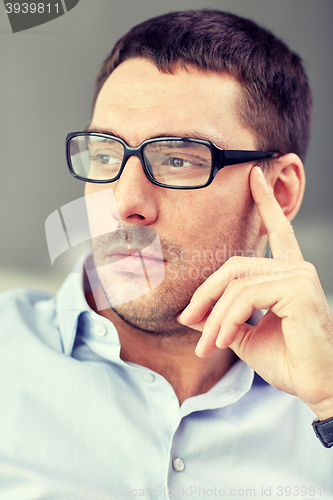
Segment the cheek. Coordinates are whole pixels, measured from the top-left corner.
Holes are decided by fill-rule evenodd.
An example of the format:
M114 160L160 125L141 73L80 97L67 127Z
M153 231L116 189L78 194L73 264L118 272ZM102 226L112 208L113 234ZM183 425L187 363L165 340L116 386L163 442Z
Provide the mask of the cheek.
M216 247L226 242L232 245L243 245L247 243L239 240L247 239L247 233L253 231L253 225L255 222L254 201L251 194L249 184L249 173L252 167L236 166L227 167L220 172L209 187L201 193L197 200L189 203L185 210L187 217L184 227L180 237L184 240L195 242L204 246Z
M168 233L176 235L180 241L191 238L196 239L210 233L212 229L216 230L219 225L229 226L245 216L253 202L249 185L249 174L251 167L242 166L226 167L219 172L210 186L202 189L171 193L160 206L160 221Z
M85 185L85 189L84 191L85 195L93 194L99 192L103 192L103 191L112 189L112 184L110 183L102 184L87 182Z
M217 175L212 183L213 191L211 194L211 200L218 206L225 206L234 207L235 210L239 210L249 205L249 202L253 200L250 189L249 175L253 165L248 166L244 165L236 165L223 168Z
M85 202L88 218L91 239L93 238L108 234L113 232L119 228L120 215L112 189L109 184L101 185L94 183L86 183L85 190Z

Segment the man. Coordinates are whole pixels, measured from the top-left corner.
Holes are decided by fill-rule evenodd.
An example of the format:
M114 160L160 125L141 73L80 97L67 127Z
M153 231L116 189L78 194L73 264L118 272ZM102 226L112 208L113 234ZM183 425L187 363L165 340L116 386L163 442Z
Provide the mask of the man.
M329 497L332 490L332 458L314 435L310 421L319 419L315 430L325 446L333 444L333 317L313 266L304 261L290 223L300 207L305 185L303 163L309 135L311 96L301 61L284 44L252 22L216 10L166 14L135 27L119 41L98 76L92 122L86 131L70 134L66 142L71 173L87 183L85 191L94 262L85 264L85 297L79 277L72 273L55 298L27 291L5 294L1 302L2 384L0 498L114 499L131 498L271 497L298 496L309 498ZM274 258L264 259L267 236Z

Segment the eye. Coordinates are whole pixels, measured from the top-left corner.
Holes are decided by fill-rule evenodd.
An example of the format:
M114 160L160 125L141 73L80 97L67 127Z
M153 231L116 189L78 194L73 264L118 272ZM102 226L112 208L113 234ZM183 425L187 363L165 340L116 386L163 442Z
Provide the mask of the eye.
M104 165L110 165L120 163L120 159L113 156L102 154L98 154L94 156L92 156L90 157L91 161L97 162Z
M163 164L168 165L179 168L193 165L193 162L181 158L173 157L168 157L163 163Z

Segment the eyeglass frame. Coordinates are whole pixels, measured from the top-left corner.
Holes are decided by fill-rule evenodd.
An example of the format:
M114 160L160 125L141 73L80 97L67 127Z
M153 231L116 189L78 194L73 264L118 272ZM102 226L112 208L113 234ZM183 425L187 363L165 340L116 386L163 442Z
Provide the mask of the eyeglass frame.
M80 132L73 132L66 135L66 155L67 165L71 174L76 178L83 181L100 184L111 183L119 179L130 156L136 156L140 161L146 177L154 184L164 188L185 190L190 189L199 189L209 186L219 171L226 166L248 163L252 161L258 161L276 158L282 155L280 151L263 151L241 150L227 150L220 148L213 143L202 139L196 139L185 137L164 137L148 139L142 142L139 146L135 147L128 146L124 140L118 137L102 133L84 131ZM211 168L209 178L205 184L197 186L174 186L161 183L154 178L146 164L143 152L144 147L148 144L161 141L179 141L199 143L209 148L211 152ZM70 144L70 139L81 136L88 136L101 137L113 140L121 144L124 149L124 154L118 174L111 180L95 180L82 177L75 173L72 167L69 150Z

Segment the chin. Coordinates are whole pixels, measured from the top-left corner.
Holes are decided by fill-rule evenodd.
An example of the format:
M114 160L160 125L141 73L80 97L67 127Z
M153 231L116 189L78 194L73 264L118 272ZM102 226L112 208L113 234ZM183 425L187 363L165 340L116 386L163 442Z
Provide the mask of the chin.
M100 279L104 293L111 308L120 318L133 327L151 334L168 335L174 335L190 331L194 331L178 323L177 316L186 306L189 302L196 288L193 282L190 290L181 290L174 281L172 288L166 279L157 287L152 290L147 290L146 294L140 293L143 289L142 283L139 285L131 280L127 282L126 286L120 287L115 287L113 283L103 281L102 276ZM135 295L136 297L128 300Z

